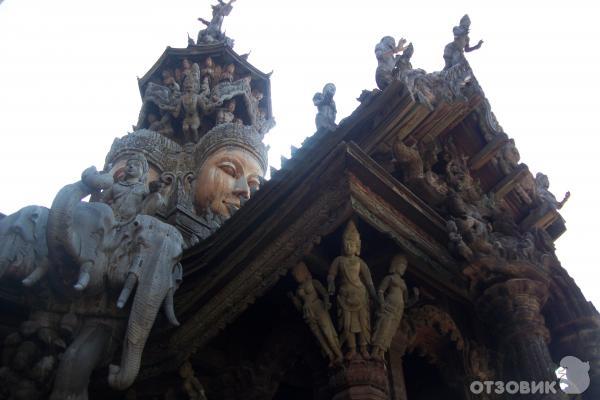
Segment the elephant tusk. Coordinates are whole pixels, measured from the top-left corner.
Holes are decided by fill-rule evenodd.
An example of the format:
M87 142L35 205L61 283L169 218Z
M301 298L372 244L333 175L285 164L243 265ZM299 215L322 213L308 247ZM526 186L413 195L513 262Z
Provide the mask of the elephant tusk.
M171 287L168 291L164 301L164 311L167 318L170 323L175 326L180 326L180 324L176 317L174 309L174 301L173 296L174 292L174 288Z
M24 279L22 280L22 284L26 287L30 287L37 283L39 281L45 276L48 271L48 266L46 263L45 265L39 266L29 275Z
M117 304L117 308L122 309L125 305L130 295L137 282L137 275L133 273L129 273L123 288L118 299Z
M74 286L74 288L78 291L82 291L88 286L90 279L90 274L86 271L84 271L80 273L79 278L77 282Z

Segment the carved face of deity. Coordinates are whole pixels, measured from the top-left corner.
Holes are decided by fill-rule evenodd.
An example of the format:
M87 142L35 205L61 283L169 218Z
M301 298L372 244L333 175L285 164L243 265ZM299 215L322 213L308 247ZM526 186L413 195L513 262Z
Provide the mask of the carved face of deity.
M125 168L125 178L128 180L140 180L143 175L144 171L143 165L141 160L135 159L128 159Z
M312 279L312 276L308 268L304 262L300 262L293 268L292 269L292 274L296 281L300 283L305 282L308 280Z
M329 83L325 85L323 89L323 94L326 96L334 97L332 96L334 96L336 92L336 88L334 84Z
M227 106L227 110L232 113L235 111L236 105L236 101L233 99L229 101Z
M229 218L245 201L249 199L252 193L258 189L260 183L259 179L264 173L258 161L252 154L242 148L230 146L222 148L216 151L205 160L198 173L196 183L194 204L197 212L201 214L208 210Z
M401 255L398 255L393 257L390 267L389 272L393 274L396 273L403 275L405 272L407 268L407 260L405 256Z
M354 239L345 239L343 245L345 255L351 256L352 255L356 255L358 256L360 252L360 240Z

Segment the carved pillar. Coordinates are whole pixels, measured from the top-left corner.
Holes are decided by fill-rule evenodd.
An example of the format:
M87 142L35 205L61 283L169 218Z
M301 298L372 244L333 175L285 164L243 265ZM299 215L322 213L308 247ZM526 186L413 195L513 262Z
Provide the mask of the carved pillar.
M341 368L337 369L331 377L329 383L333 395L331 400L389 400L389 388L387 372L384 362L372 360L355 359L344 363Z
M403 361L403 357L406 352L408 339L404 331L401 329L395 337L389 350L389 370L391 391L390 400L407 400L406 385L404 376Z
M496 283L485 289L477 304L480 313L494 328L498 340L500 353L503 357L501 380L528 381L556 381L555 366L552 361L547 345L549 334L540 310L548 298L548 290L546 284L530 279L509 279L500 283ZM544 394L537 397L546 399L561 398L560 394ZM536 398L534 394L530 398Z

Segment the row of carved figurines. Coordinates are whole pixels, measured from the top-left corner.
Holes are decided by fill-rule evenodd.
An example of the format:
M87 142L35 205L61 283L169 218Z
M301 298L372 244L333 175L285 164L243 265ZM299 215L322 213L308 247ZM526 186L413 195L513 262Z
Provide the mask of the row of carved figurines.
M330 366L341 364L344 358L349 361L360 355L364 359L382 360L400 324L408 299L408 289L402 277L407 267L407 261L405 255L397 255L392 260L388 275L384 278L376 292L368 266L360 256L360 236L354 221L349 221L343 235L343 254L334 259L328 273L328 287L327 291L320 282L313 278L306 264L301 262L293 268L292 274L298 284L295 294L290 292L289 296L299 311L330 362ZM371 334L371 300L378 305L377 318L373 334ZM333 307L329 298L335 296L335 304L337 311L337 332L329 311ZM344 356L341 349L345 350Z
M398 75L403 70L411 69L410 60L414 51L412 43L406 44L406 40L402 37L396 45L393 37L385 35L375 47L375 53L378 63L376 74L376 80L378 87L382 90L390 84ZM444 52L444 58L445 64L443 70L447 71L458 65L469 66L464 53L479 49L484 42L480 40L475 46L470 46L469 30L471 22L467 14L461 18L459 25L453 28L454 40L445 47Z
M378 63L376 74L376 82L380 90L384 89L393 81L397 79L405 71L413 69L410 60L414 51L412 43L406 45L406 40L402 37L396 46L394 37L384 36L375 47L375 53ZM469 46L469 35L470 19L466 14L460 21L459 26L453 28L454 40L445 47L444 54L445 65L443 71L447 71L458 65L468 66L468 62L464 56L464 52L469 52L480 48L483 42L479 41L476 46ZM333 98L337 87L332 83L327 83L324 87L322 92L316 92L312 100L318 111L315 122L318 130L333 131L336 127L335 121L337 109ZM407 80L411 89L416 88L420 98L425 103L430 106L436 95L427 86L422 84L426 73L421 70L415 70L417 75ZM469 76L462 76L462 83L469 79ZM432 87L431 76L428 84Z
M174 124L175 120L181 119L181 129L184 142L198 142L200 129L203 120L203 116L214 115L214 126L231 122L244 124L244 120L236 112L236 97L242 97L246 101L249 124L255 126L258 131L264 134L272 126L272 122L267 120L266 110L259 105L263 97L262 91L257 88L250 89L251 78L249 76L235 82L235 66L232 62L224 66L216 65L211 57L207 57L201 69L198 63L193 63L185 57L182 61L182 66L174 71L166 69L162 71L162 84L149 83L144 94L144 103L137 128L145 127L169 137L175 137L176 133ZM146 111L146 106L149 102L157 106L159 115L153 112Z
M488 254L495 253L509 259L522 258L533 260L537 257L534 244L536 235L544 243L541 247L547 253L551 247L550 240L541 230L530 231L536 222L524 223L520 229L501 209L505 206L504 199L483 195L476 180L472 177L464 159L453 158L449 155L456 152L450 140L441 156L447 158L443 175L433 172L433 160L428 160L426 154L436 160L440 157L415 143L408 145L402 140L396 140L393 149L394 157L402 173L402 178L405 183L415 190L430 188L429 193L438 197L450 215L447 225L450 249L470 261L476 253ZM515 183L513 188L516 198L531 207L531 219L540 219L549 213L561 208L570 197L569 191L560 202L549 190L548 176L538 172L534 180L529 173ZM519 155L513 140L508 140L492 162L502 174L507 175L519 166Z

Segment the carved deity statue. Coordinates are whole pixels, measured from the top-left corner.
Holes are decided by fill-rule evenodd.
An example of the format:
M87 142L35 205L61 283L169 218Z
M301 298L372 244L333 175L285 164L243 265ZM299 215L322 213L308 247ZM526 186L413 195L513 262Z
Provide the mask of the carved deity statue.
M384 354L389 348L392 340L400 324L408 298L408 294L407 287L402 277L407 267L407 261L405 255L396 255L392 260L389 270L389 274L385 277L379 287L378 294L380 301L380 308L378 313L378 317L372 341L372 355L374 359L383 359Z
M200 31L198 37L197 44L205 43L209 43L225 39L223 32L221 30L224 17L229 15L233 8L232 5L236 0L231 0L227 3L221 0L218 0L218 4L212 6L212 17L210 21L208 21L202 18L197 19L205 25L207 25L205 29Z
M368 266L359 256L361 243L359 233L352 219L347 225L343 235L343 244L342 255L335 258L329 269L328 278L328 290L330 295L337 294L338 326L340 333L341 344L345 343L348 350L345 358L350 359L356 357L357 336L361 354L365 359L369 359L368 345L371 341L369 301L369 295L376 301L378 300ZM336 279L339 284L336 292Z
M465 52L470 52L479 49L483 43L481 39L476 46L469 46L469 35L468 37L471 22L468 15L464 15L461 19L459 25L453 28L454 41L445 46L444 52L444 56L445 63L444 70L447 70L456 65L461 64L467 66L469 65L464 55Z
M226 123L217 126L210 131L200 140L195 149L195 157L197 169L195 184L194 202L195 210L198 215L213 213L228 218L242 206L259 187L260 181L266 170L267 164L267 157L266 148L261 141L262 137L251 127L233 123Z
M383 90L395 79L394 70L396 67L397 59L396 54L402 52L406 49L405 45L406 41L403 37L398 41L398 45L396 46L394 37L389 36L384 36L375 47L375 54L378 62L378 66L376 70L376 82L379 89Z
M539 200L542 204L546 204L555 209L561 209L564 205L570 198L570 192L566 192L563 200L559 201L556 198L549 190L549 180L547 175L538 172L535 177L536 191L537 196Z
M236 103L235 99L230 99L227 103L226 107L220 108L217 112L216 121L216 125L233 122L235 119L235 113Z
M221 70L220 66L214 64L213 58L209 56L206 58L204 67L200 70L202 78L208 77L210 86L216 83L219 76L221 72L219 71Z
M146 159L143 155L138 153L128 158L125 167L123 177L119 179L109 188L103 191L100 200L110 205L114 213L116 219L122 224L129 222L139 214L153 215L162 203L162 198L159 192L160 187L157 183L147 186L147 176L149 169L148 163Z
M190 362L186 361L187 362L183 363L179 370L179 374L183 381L182 387L183 391L188 397L188 399L193 400L206 400L206 396L202 385L196 377L192 366Z
M313 103L319 109L315 120L317 131L323 130L330 131L334 130L336 127L335 120L337 112L335 102L333 99L336 91L336 86L332 83L327 83L324 87L322 93L318 92L313 96Z
M235 66L233 63L229 63L231 64L226 65L224 69L222 71L220 75L219 80L222 82L233 82L235 75Z
M290 297L299 311L302 312L303 318L318 341L323 351L329 359L331 364L341 363L342 357L339 340L329 313L331 306L328 293L323 286L318 280L313 279L311 274L306 265L301 262L292 269L292 274L298 283L298 287L295 294L289 293Z
M415 144L411 146L406 145L402 140L398 139L394 142L393 153L402 170L403 176L406 182L409 182L415 179L420 179L424 178L424 172L423 161L420 154Z

